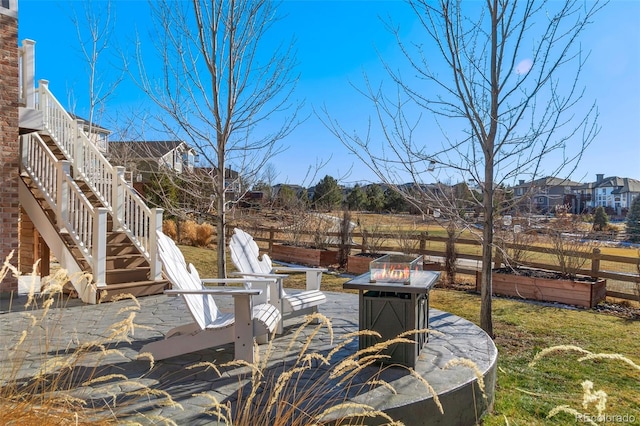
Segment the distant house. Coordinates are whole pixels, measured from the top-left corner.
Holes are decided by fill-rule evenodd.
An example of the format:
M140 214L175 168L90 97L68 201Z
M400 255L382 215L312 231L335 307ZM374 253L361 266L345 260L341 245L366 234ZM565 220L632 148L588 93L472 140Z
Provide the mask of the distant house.
M196 151L183 141L120 141L118 142L109 142L109 151L108 155L112 164L125 167L127 171L131 173L133 182L148 182L152 174L158 171L162 166L177 173L189 172L194 170L197 159Z
M513 189L514 198L518 201L520 210L545 214L561 208L573 213L579 213L579 204L578 195L583 184L566 179L551 177L546 177L529 182L522 180Z
M89 121L72 113L68 114L74 119L87 135L90 141L94 143L103 154L107 153L109 141L109 136L112 132L107 129Z
M605 178L603 174L596 174L596 182L591 184L592 202L591 207L595 208L601 206L605 208L611 213L618 215L624 215L633 202L634 198L640 195L640 181L630 178L623 178L614 176Z

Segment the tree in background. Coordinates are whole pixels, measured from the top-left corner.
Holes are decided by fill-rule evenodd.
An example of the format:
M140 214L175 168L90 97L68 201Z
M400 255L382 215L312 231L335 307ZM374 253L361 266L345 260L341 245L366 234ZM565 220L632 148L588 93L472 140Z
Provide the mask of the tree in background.
M344 128L325 110L326 126L386 184L404 190L403 182L413 182L414 186L404 193L408 201L423 212L436 209L448 220L460 220L459 203L432 190L425 184L441 174L450 174L449 181L470 182L479 194L473 201L482 214L481 233L482 249L481 298L480 326L493 337L492 308L492 267L494 243L494 218L510 211L515 206L494 203L496 187L513 185L519 177L532 181L539 177L570 175L587 147L598 133L596 105L585 105L579 76L587 57L581 50L580 36L602 6L600 2L567 1L563 2L532 0L513 2L491 0L483 2L408 0L409 6L415 14L420 29L412 29L412 34L422 31L423 39L406 41L404 32L390 22L387 26L394 34L411 70L402 74L397 62L385 66L396 87L389 91L365 78L365 87L359 91L371 100L375 120L369 120L369 127L359 132ZM441 137L429 135L431 128L442 128ZM423 125L420 120L433 120Z
M598 206L595 211L594 215L593 228L594 231L602 231L606 230L609 222L609 218L605 211L604 207Z
M184 141L198 152L200 165L212 172L201 175L214 193L217 237L217 268L219 276L226 277L226 213L230 204L236 202L257 178L264 165L281 150L278 143L296 127L299 106L290 100L298 78L291 72L296 57L291 45L264 46L269 31L277 21L277 3L269 0L196 0L189 2L174 0L161 0L152 3L152 18L156 25L156 52L162 60L161 69L148 69L144 55L138 50L136 71L132 73L143 90L161 111L157 118L161 127L172 139ZM233 171L238 178L227 181L227 171ZM228 200L227 194L234 194L234 199ZM268 126L260 127L268 121Z
M636 196L633 201L631 205L630 209L627 215L626 224L627 240L633 243L640 243L640 196Z
M354 211L358 211L362 210L366 208L367 202L367 196L364 190L360 187L357 183L349 193L347 197L347 203L348 209Z
M393 188L388 188L385 192L385 203L384 207L387 211L394 212L404 212L408 211L409 207L408 203L401 193L397 191Z
M367 202L367 209L372 212L379 213L384 209L385 203L385 194L381 186L376 184L373 184L368 186L366 190Z
M316 209L330 211L340 207L343 199L342 191L337 181L332 177L328 175L321 179L315 187L312 199L312 203Z
M288 209L297 209L303 201L299 199L299 198L294 189L286 185L282 185L275 196L276 196L276 205L281 208Z

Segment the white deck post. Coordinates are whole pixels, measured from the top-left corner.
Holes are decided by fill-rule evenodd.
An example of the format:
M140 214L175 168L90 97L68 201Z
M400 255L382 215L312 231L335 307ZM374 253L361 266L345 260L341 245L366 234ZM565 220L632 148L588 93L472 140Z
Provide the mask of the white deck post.
M39 89L38 104L36 109L43 112L43 123L45 127L50 129L51 123L50 111L48 104L50 101L47 96L48 84L48 80L42 79L38 81Z
M69 192L68 183L64 176L70 174L70 162L66 160L61 160L56 165L56 199L57 211L56 213L58 229L62 232L68 231L66 225L69 221L69 199L68 201Z
M149 233L148 250L150 258L149 262L150 264L150 279L156 281L160 280L162 276L162 265L158 253L158 231L162 231L163 209L159 208L153 208L151 211Z
M73 148L73 156L74 170L78 170L85 175L88 180L94 180L95 176L91 177L87 176L88 170L85 170L84 163L84 151L83 142L81 136L83 121L79 119L75 120L76 125L74 130L75 134ZM80 177L74 175L74 178L78 179Z
M115 173L112 174L112 204L114 224L120 231L123 227L122 225L124 218L124 208L125 210L124 201L125 200L124 193L125 189L122 185L124 180L125 167L119 166L115 167Z
M28 39L23 40L21 49L22 51L22 79L21 84L22 86L21 99L24 103L24 107L34 109L35 107L35 60L34 51L35 41Z
M108 208L100 207L95 210L96 212L93 223L92 238L92 257L93 263L92 267L93 271L93 278L98 287L104 287L106 284L106 248L107 222Z
M30 146L32 142L32 135L21 135L20 138L20 171L22 175L26 175L25 166L29 166L29 160Z

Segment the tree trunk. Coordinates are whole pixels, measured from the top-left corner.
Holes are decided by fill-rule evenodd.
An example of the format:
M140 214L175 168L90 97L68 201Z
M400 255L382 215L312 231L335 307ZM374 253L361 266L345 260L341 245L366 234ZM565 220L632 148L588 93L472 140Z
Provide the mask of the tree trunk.
M217 207L218 211L216 228L217 232L217 255L218 277L221 278L226 278L226 220L225 201L224 190L217 198Z
M481 308L480 317L481 327L489 336L494 337L492 319L492 257L493 235L493 208L492 204L493 198L492 194L494 189L485 187L483 205L484 214L483 233L483 242L481 284ZM484 185L489 185L486 181Z
M226 145L226 141L220 129L218 132L217 150L218 156L217 160L218 164L217 176L215 183L217 187L216 195L217 215L217 222L216 226L217 232L217 256L218 278L226 278L226 198L225 194L226 180L226 167L224 154L224 148Z

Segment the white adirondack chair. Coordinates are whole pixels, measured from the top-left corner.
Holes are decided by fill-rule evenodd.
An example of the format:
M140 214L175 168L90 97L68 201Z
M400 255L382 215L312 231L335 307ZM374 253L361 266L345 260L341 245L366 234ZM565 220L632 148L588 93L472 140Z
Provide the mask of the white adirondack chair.
M251 235L236 227L229 244L231 258L238 271L235 275L241 276L248 280L252 278L277 279L270 291L271 303L277 306L282 315L277 334L283 334L283 320L287 318L318 312L318 306L327 301L326 296L320 289L322 274L328 270L324 268L288 267L273 266L271 260L267 254L260 255L258 246ZM294 273L306 273L306 290L295 292L285 292L282 281L289 276L281 272Z
M203 283L215 283L222 284L236 282L246 284L247 279L200 279L197 271L190 263L187 267L184 257L173 241L162 232L158 232L158 243L159 253L166 275L173 285L173 290L165 290L165 294L182 296L194 320L192 323L175 327L168 332L164 339L145 344L140 353L149 352L157 360L176 356L234 342L234 358L252 363L254 359L254 336L260 342L264 342L280 323L281 315L275 306L265 303L253 304L252 297L261 295L265 290L240 288L204 288ZM214 296L231 295L234 299L234 313L222 313L217 309ZM268 300L268 296L263 299Z

